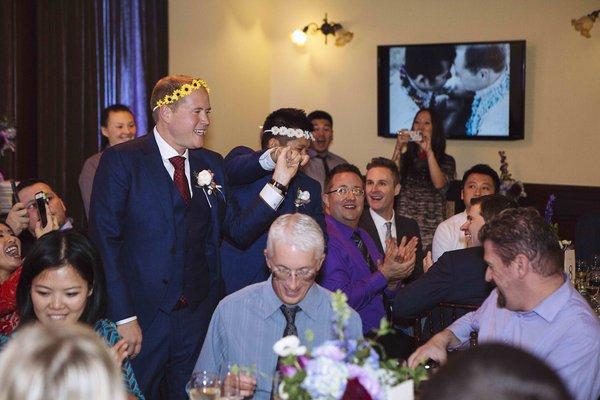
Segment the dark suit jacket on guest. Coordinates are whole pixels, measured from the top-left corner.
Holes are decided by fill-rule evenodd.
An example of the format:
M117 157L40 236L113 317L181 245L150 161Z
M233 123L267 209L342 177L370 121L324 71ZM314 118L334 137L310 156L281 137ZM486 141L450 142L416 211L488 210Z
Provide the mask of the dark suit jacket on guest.
M267 236L270 222L257 229L259 233L255 239L247 246L237 245L225 236L221 248L222 273L226 294L230 294L251 284L261 282L268 278L269 274L263 251L266 247ZM272 179L272 171L266 171L260 166L259 159L264 150L256 152L249 148L241 146L232 150L225 158L225 172L239 185L231 188L231 199L242 206L256 198L262 189ZM326 233L326 228L322 206L320 184L299 171L291 182L284 200L277 210L277 216L289 213L299 212L313 217ZM298 190L310 192L310 201L306 204L296 207L295 202Z
M415 267L412 274L406 281L408 282L412 281L418 277L423 273L423 268L422 264L423 256L420 233L417 222L413 219L402 216L395 213L396 237L399 242L404 235L409 239L415 236L419 238L419 244L417 245ZM368 208L365 208L359 221L359 227L368 232L370 237L372 238L381 254L386 254L383 250L383 246L381 242L374 222Z
M480 305L487 297L492 289L492 285L485 281L485 274L487 266L483 258L483 247L473 247L444 253L432 267L419 278L399 290L395 297L393 310L395 318L407 319L418 315L425 311L433 308L441 302L448 302L462 304Z

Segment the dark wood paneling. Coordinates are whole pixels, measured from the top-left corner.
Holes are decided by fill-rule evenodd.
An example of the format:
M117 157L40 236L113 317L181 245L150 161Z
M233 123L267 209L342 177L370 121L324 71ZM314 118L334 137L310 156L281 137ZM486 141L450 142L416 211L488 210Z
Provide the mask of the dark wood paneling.
M551 194L555 195L553 222L558 223L559 229L559 235L561 239L573 240L575 235L575 229L577 220L581 215L592 212L600 213L600 187L585 186L558 185L526 183L525 190L527 194L527 198L523 198L518 202L523 206L531 206L537 209L543 216L548 199ZM453 181L447 195L448 201L455 201L455 212L457 213L465 209L460 197L461 181Z

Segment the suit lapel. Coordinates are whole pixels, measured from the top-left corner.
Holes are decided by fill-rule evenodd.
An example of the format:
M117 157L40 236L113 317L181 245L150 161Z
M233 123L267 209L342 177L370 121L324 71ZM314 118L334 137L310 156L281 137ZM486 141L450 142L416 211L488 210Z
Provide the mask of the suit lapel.
M380 240L378 232L370 213L368 207L363 213L361 218L363 219L363 229L367 231L367 232L372 238L381 254L385 254L383 248L382 244Z
M223 186L223 181L222 177L218 176L216 168L212 165L210 161L201 150L190 150L190 172L192 176L192 186L193 194L192 203L194 199L198 200L205 199L207 194L210 204L210 209L212 221L216 222L220 221L219 215L220 215L224 205L224 197L225 189L221 187L221 192L216 191L209 195L202 190L195 182L194 175L205 169L210 169L214 175L213 179L217 185Z
M149 177L147 184L155 194L155 201L159 203L164 212L168 226L173 227L174 223L172 204L172 200L169 185L173 185L173 182L164 166L160 153L153 134L151 133L146 135L142 148L144 154L143 158L143 162L145 166L144 171Z

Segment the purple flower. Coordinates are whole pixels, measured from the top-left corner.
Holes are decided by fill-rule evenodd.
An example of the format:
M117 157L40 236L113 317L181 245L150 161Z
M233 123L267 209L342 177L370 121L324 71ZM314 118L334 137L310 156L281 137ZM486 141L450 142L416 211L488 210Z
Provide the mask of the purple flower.
M359 381L362 386L369 394L371 398L375 400L384 398L385 392L384 388L380 384L377 378L375 370L367 367L365 368L352 364L348 366L348 375L349 379L355 378Z
M346 355L344 351L337 346L339 345L335 342L329 341L323 344L314 350L313 355L315 357L325 357L335 361L343 361Z
M287 377L291 377L295 375L297 371L293 366L285 365L281 365L279 368L279 370L283 376Z
M553 194L552 193L549 197L546 205L544 217L546 222L549 224L553 223L552 222L553 215L554 211L554 203L557 197Z
M310 360L306 356L302 355L303 356L298 356L297 360L299 364L302 369L306 369L306 366L307 364Z

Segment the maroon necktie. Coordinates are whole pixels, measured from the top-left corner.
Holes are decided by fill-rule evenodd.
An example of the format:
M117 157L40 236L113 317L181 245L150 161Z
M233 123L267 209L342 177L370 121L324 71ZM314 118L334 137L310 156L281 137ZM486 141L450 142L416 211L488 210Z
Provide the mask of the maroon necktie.
M191 199L187 178L185 174L185 157L181 156L174 156L169 159L175 170L173 179L175 184L181 195L187 207L190 203Z

